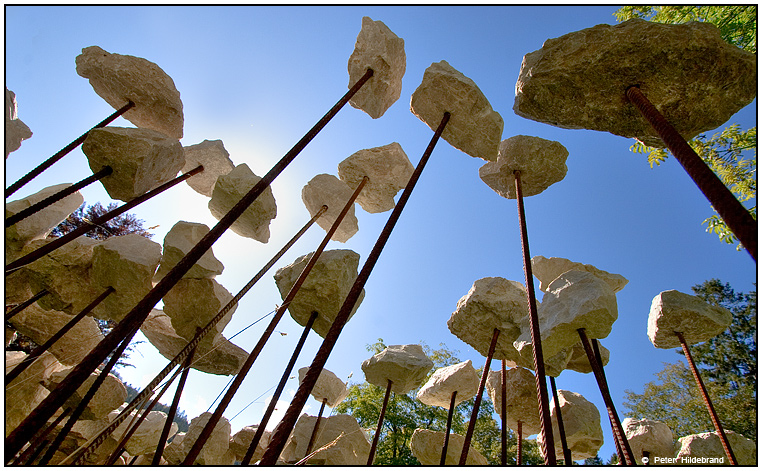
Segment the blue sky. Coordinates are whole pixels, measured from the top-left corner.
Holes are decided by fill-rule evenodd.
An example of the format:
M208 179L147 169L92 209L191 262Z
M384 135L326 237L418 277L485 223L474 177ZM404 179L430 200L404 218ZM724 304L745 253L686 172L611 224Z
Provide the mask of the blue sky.
M566 258L626 276L631 282L617 294L619 317L604 345L612 351L606 374L622 419L624 389L639 391L664 365L680 358L671 350L655 350L645 334L650 301L661 291L672 289L690 293L690 287L713 277L729 283L738 291L753 291L757 268L750 257L705 232L700 222L711 214L709 204L673 158L652 170L644 157L627 150L634 141L602 132L562 129L521 118L513 113L514 88L523 55L539 49L545 40L602 23L615 24L614 6L417 6L333 7L253 6L5 7L6 86L17 94L19 116L35 134L6 160L6 187L113 111L76 72L74 60L83 47L96 45L110 52L143 57L157 64L173 78L185 106L184 146L221 138L235 164L246 163L261 177L347 91L347 65L364 15L382 21L406 43L407 67L401 98L377 121L347 105L272 185L278 208L268 245L227 232L213 248L227 269L216 279L234 294L310 218L300 198L301 188L317 173L337 174L337 164L357 150L399 142L415 166L433 133L409 111L409 100L430 63L445 60L474 81L505 120L503 138L524 134L558 141L569 150L567 177L541 194L525 199L531 254ZM477 177L481 162L440 141L367 284L365 300L344 331L326 366L340 377L362 382L361 362L371 355L364 347L382 337L386 344L426 343L432 347L444 344L481 367L485 359L449 332L445 322L476 279L494 275L524 283L516 204L495 194ZM277 329L289 335L272 337L224 416L231 417L276 384L302 328L286 315ZM160 242L177 220L216 224L206 206L208 199L183 184L133 211L148 227L156 225L154 240ZM228 337L270 311L280 302L272 270L243 300L224 333ZM56 183L78 181L91 173L79 148L12 197L21 197ZM205 411L229 379L193 371L181 404L191 418ZM615 451L602 401L593 376L567 371L558 376L557 387L580 393L600 407L605 443L600 454L605 460ZM390 213L369 214L357 207L360 231L345 244L331 242L327 249L348 248L360 253L362 264ZM132 357L136 367L119 371L132 385L142 386L167 363L147 342ZM316 248L325 232L314 226L275 267L282 267ZM262 398L231 422L233 431L258 422L266 404ZM246 350L252 349L265 326L263 321L232 340ZM312 333L296 366L309 365L322 340ZM746 127L756 125L756 101L729 120ZM98 183L82 191L87 202L110 202ZM306 411L315 414L320 404L311 400ZM293 378L286 391L299 386ZM132 127L121 119L113 125Z

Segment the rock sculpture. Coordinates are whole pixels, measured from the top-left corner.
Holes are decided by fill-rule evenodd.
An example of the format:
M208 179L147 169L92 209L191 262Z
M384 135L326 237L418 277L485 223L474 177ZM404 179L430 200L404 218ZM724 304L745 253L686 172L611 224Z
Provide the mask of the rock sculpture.
M422 82L411 97L411 111L433 130L437 129L445 112L450 112L451 116L442 134L442 138L455 147L469 155L489 161L496 161L504 124L502 117L496 112L474 82L445 61L439 61L426 69Z
M83 412L81 417L85 420L92 420L105 418L112 411L121 405L126 398L127 394L126 386L115 376L109 373ZM63 407L69 407L76 408L82 398L88 391L101 372L96 369L75 393L70 396ZM48 390L52 391L64 380L74 367L65 367L54 372L45 380L43 384Z
M7 159L10 153L16 151L20 146L22 141L31 137L33 133L25 123L18 118L18 106L16 100L15 93L11 91L6 87L5 90L5 158Z
M64 459L83 445L104 427L108 424L107 420L103 418L96 420L78 420L67 435L61 445L50 460L50 464L56 465L61 463ZM104 440L100 446L84 460L83 465L103 465L108 458L115 450L118 443L116 439L109 435ZM59 425L52 430L51 436L57 436L62 429L66 421ZM121 456L116 463L117 465L125 463Z
M674 442L672 433L668 425L662 422L646 419L644 418L639 420L627 417L622 422L622 426L636 462L642 463L641 459L645 451L649 453L651 457L670 457L674 456ZM654 462L652 460L652 464L659 464Z
M149 453L153 454L155 450L162 431L167 419L167 414L160 411L151 411L143 420L140 425L125 445L125 449L131 456L141 455ZM142 411L133 411L128 419L123 421L111 434L118 442L131 426L132 420L144 412ZM170 428L169 436L174 435L177 431L178 427L177 423L173 422ZM120 412L113 411L107 415L111 422Z
M647 145L662 148L665 144L625 97L626 88L637 85L655 106L686 140L721 125L756 97L756 55L724 42L716 26L701 21L677 25L653 23L636 18L617 25L599 25L546 41L541 49L525 55L515 90L516 96L513 109L519 116L564 128L606 131L618 135L636 138Z
M583 345L582 345L581 341L571 349L571 356L565 368L574 371L585 374L592 373L592 368ZM598 347L602 362L604 366L608 364L610 355L609 350L601 345L599 341Z
M648 336L655 348L671 348L680 347L679 338L673 333L678 332L682 333L688 345L699 343L708 340L722 332L732 323L732 313L725 308L708 304L700 298L673 290L660 292L653 300L648 320Z
M417 428L413 433L410 444L411 450L414 455L423 466L438 466L440 462L445 435L444 432ZM465 438L457 433L450 432L445 465L455 466L459 464ZM465 465L470 466L485 466L489 464L485 457L474 448L470 446L467 458Z
M41 383L62 367L50 352L45 352L31 365L5 387L5 432L6 436L15 429L40 402L46 398L49 392ZM29 355L19 351L5 351L5 372L10 372Z
M229 450L231 427L230 423L225 417L221 417L195 461L193 465L218 466L228 466L233 464L234 456ZM211 412L204 412L199 416L192 419L188 430L180 441L175 438L165 449L164 457L170 465L177 466L183 461L201 433L212 414Z
M228 173L217 178L208 206L213 216L219 220L247 193L262 179L255 175L246 164L240 164ZM269 222L277 216L277 210L275 200L269 185L262 193L236 220L229 228L238 235L256 240L266 244L270 237Z
M311 451L315 451L337 439L336 443L324 450L314 455L308 462L328 466L357 466L366 464L367 458L370 451L370 443L354 417L344 414L340 414L321 419L313 446ZM303 413L299 418L280 456L285 463L294 463L305 457L307 449L317 418Z
M574 262L564 258L556 257L547 258L543 256L536 256L531 259L532 270L533 274L540 282L540 290L546 291L549 284L553 281L560 275L570 270L585 271L595 275L608 283L615 293L620 291L629 281L621 275L611 273L598 269L592 265Z
M178 221L165 235L160 264L153 281L157 282L167 274L210 230L208 226L204 224L184 221ZM182 278L212 278L222 273L224 266L214 255L213 248L209 248Z
M82 145L82 150L88 158L90 169L95 173L107 166L112 168L112 173L100 180L110 197L126 202L149 191L174 178L185 163L183 150L179 141L154 130L138 128L103 127L91 130Z
M306 325L314 310L318 315L311 328L322 337L326 335L339 311L357 276L360 255L349 249L324 251L320 256L296 295L289 305L288 309L293 319L302 326ZM311 253L300 257L293 263L278 270L274 277L282 299L284 300L313 254ZM362 302L364 295L364 289L349 316L352 317Z
M595 405L585 399L582 395L559 389L558 394L568 448L570 449L574 461L596 456L603 443L603 436L600 421L600 415ZM551 401L551 415L553 427L554 441L557 456L563 456L556 412L555 403ZM543 440L541 433L537 438L538 444L542 447Z
M328 210L319 217L316 223L327 232L334 223L352 195L354 190L338 178L328 174L319 174L310 180L302 189L302 199L311 216L315 215L323 205L328 206ZM358 231L358 224L353 204L330 239L344 243Z
M203 171L190 177L186 182L189 186L197 192L207 197L211 197L216 181L219 176L228 174L235 167L231 159L221 140L205 140L198 144L183 147L185 159L185 163L181 170L183 174L201 165L205 168Z
M311 391L311 395L319 402L326 400L326 405L332 408L339 404L349 393L345 383L333 373L326 369L322 369L317 381ZM304 367L299 369L298 374L300 383L302 382L309 368Z
M508 428L518 432L518 422L522 422L522 433L524 437L539 433L541 429L540 417L538 410L537 392L534 374L528 369L519 367L507 369L506 374L506 424ZM502 416L503 405L501 394L502 371L490 371L488 376L486 385L488 393L498 416Z
M82 52L76 59L76 71L78 75L88 79L95 92L115 109L119 109L131 101L136 105L122 116L138 127L151 129L177 139L183 138L183 108L179 93L170 77L157 65L143 58L113 53L109 53L97 46L82 48Z
M678 439L678 450L676 456L676 464L701 464L730 465L717 432L703 432ZM724 430L738 464L742 466L757 466L757 448L755 442L731 430Z
M426 383L421 387L416 396L418 400L428 405L442 407L449 410L453 392L457 392L455 399L455 405L471 398L477 393L480 379L470 360L456 364L440 368L435 371Z
M237 461L243 461L249 447L253 440L259 425L245 426L230 438L229 449ZM269 443L271 432L265 430L253 454L250 462L255 463L262 457Z
M572 356L572 348L565 348L552 355L545 354L546 349L543 343L543 356L546 375L556 377L566 368ZM534 371L534 361L531 341L521 342L519 351L520 358L515 363L516 366L520 366ZM526 332L528 327L523 330Z
M181 279L164 297L164 312L171 320L172 325L177 334L189 341L195 336L197 329L205 327L233 297L231 293L216 281L211 279ZM230 310L201 341L202 349L210 344L215 337L223 331L227 323L231 320L237 306L235 304Z
M361 366L367 382L386 389L389 381L392 382L391 391L398 394L404 394L418 387L423 381L434 364L425 354L420 345L408 344L410 345L391 345L379 353L364 361Z

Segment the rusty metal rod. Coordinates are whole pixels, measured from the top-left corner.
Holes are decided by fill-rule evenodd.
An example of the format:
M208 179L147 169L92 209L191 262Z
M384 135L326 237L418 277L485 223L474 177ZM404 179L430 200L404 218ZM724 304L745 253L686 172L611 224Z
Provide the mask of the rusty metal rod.
M318 430L324 409L327 403L327 398L323 398L321 404L317 417L316 422L310 437L306 451L306 456L309 456L310 452L311 452L317 437Z
M50 440L46 439L44 440L43 440L39 447L36 448L31 455L24 465L27 466L31 466L36 458L45 450L47 445L48 445Z
M87 186L111 174L113 170L110 166L106 166L97 172L86 178L28 207L9 217L5 221L5 227L7 228L45 208L61 200Z
M21 303L13 308L5 314L5 321L8 321L20 312L36 302L38 300L49 293L48 289L44 289L37 293L27 300Z
M457 391L453 391L450 402L448 412L446 427L445 437L440 460L440 466L444 466L446 464L446 460L448 448L450 433L455 406Z
M757 223L749 212L677 131L645 96L637 86L631 86L626 91L626 97L639 111L650 124L691 178L731 230L755 261L757 260Z
M594 354L599 367L604 386L608 395L610 396L610 392L605 374L605 372L601 354L599 348L599 341L596 339L592 339L591 343ZM628 441L626 439L626 434L623 435L625 443L623 443L614 436L618 456L621 463L625 463L626 461L625 449L629 449L630 457L631 455L634 462L635 458ZM613 429L615 425L613 421L611 423ZM617 419L618 422L618 415L616 415ZM615 414L616 410L614 410Z
M471 441L478 416L479 409L487 380L490 370L490 365L493 357L500 331L498 328L494 328L493 333L480 383L475 398L471 416L465 437L459 463L460 467L466 465L468 455Z
M548 376L550 380L551 388L554 401L560 439L561 440L562 450L566 466L572 466L572 461L571 451L568 447L562 415L561 407L556 386L555 377L551 376Z
M123 114L135 105L132 101L128 101L128 103L89 130L35 168L6 189L5 194L6 199L37 176L82 143L86 138L91 130L105 126Z
M377 426L371 446L367 463L368 467L372 465L375 457L375 454L382 427L388 403L391 393L392 384L392 380L388 379L388 382L383 402L378 421Z
M11 271L17 268L33 262L82 235L90 231L94 227L102 224L163 192L184 181L203 170L203 166L199 166L122 205L83 225L35 250L21 257L5 266L6 274Z
M259 425L241 463L244 466L248 466L263 435L267 424L285 387L294 366L303 347L311 328L319 315L317 311L313 311L305 325L302 333L295 347L291 357L285 369L268 406L263 416L260 420ZM308 449L306 454L310 454Z
M682 332L674 332L679 340L691 371L709 412L713 424L721 441L723 447L731 465L737 465L738 463L728 440L727 436L718 416L710 398L707 390L699 371L696 366L687 343Z
M543 437L543 447L545 465L556 466L555 447L550 414L544 359L541 344L541 335L539 325L531 263L521 181L521 172L517 170L514 173L520 232L521 238L524 269L529 312L530 329L538 403L539 414L541 419L541 433Z
M518 420L517 425L517 459L516 464L521 466L522 460L522 422Z
M74 317L65 325L46 341L41 345L36 348L26 357L10 372L5 376L5 385L8 386L10 382L23 372L27 368L40 356L45 352L56 342L67 333L83 318L88 314L114 291L113 287L108 287L107 289Z
M507 466L507 426L506 422L507 420L506 395L507 381L506 360L502 358L501 363L501 411L500 415L501 419L501 466Z
M11 466L23 464L28 465L42 452L49 441L45 440L52 430L65 418L72 412L72 408L66 408L53 422L44 429L37 436L33 438L30 444L18 458L10 463L8 464Z
M285 415L274 431L269 445L260 463L271 466L276 463L297 420L300 412L307 400L344 326L348 320L350 313L354 307L386 243L435 146L450 117L450 112L445 112L443 118L416 168L402 193L381 233L356 279L315 357L289 406Z

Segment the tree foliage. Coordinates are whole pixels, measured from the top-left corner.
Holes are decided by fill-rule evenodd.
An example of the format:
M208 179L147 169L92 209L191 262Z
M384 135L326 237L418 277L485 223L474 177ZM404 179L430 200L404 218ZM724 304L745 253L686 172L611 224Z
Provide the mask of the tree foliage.
M85 236L97 240L104 240L114 236L119 236L129 234L136 234L144 236L150 239L154 235L147 231L154 228L143 228L144 221L129 213L124 213L99 225L95 225L92 230L85 233ZM87 224L108 212L114 210L119 206L115 203L110 203L107 207L103 207L98 201L94 204L89 206L85 203L76 210L50 232L50 237L59 237L80 227Z

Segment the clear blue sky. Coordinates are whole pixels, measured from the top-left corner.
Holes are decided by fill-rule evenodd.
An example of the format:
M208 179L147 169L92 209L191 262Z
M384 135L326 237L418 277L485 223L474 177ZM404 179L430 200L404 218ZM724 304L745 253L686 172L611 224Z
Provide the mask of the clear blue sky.
M700 222L712 213L708 203L673 158L651 170L644 156L630 153L631 140L601 132L560 129L516 116L513 112L514 88L524 54L540 49L545 40L602 23L615 24L614 6L366 7L167 7L33 7L5 6L6 86L17 94L19 116L35 134L6 160L6 187L113 111L75 71L75 58L85 46L97 45L108 51L142 57L154 62L172 77L184 103L185 123L183 146L220 138L236 164L246 163L261 177L347 91L347 65L364 15L383 22L406 42L407 67L401 98L377 121L347 105L272 186L279 210L268 245L228 233L213 248L227 269L217 280L235 294L310 216L299 198L302 186L317 173L337 173L337 164L355 151L399 141L415 166L433 133L409 111L409 100L430 63L444 60L475 81L505 122L503 139L522 133L561 142L569 151L567 178L526 201L531 254L566 258L626 276L631 282L617 295L620 316L603 345L612 351L606 374L622 418L624 389L639 391L664 365L679 359L673 350L655 350L645 334L651 298L666 289L690 292L690 287L713 277L730 283L738 291L754 290L756 267L749 255L705 232ZM524 283L515 200L504 200L479 180L477 171L483 163L440 141L367 285L365 300L343 333L326 366L341 378L363 381L360 363L371 354L364 348L381 337L388 344L425 343L436 348L441 342L481 367L485 359L447 330L446 320L477 278L499 276ZM286 315L277 329L289 335L274 335L224 415L229 418L276 383L303 328ZM216 224L206 206L208 199L183 184L134 210L160 242L177 220ZM274 308L281 301L271 271L244 299L224 333L230 336ZM229 379L193 371L181 405L191 419L205 410ZM53 184L78 181L91 173L79 148L14 196L21 197ZM614 451L606 413L593 376L566 371L557 379L558 387L580 393L600 407L605 442L600 455L606 460ZM369 214L356 207L361 231L345 244L331 242L328 248L348 248L360 253L362 264L390 213ZM131 357L137 367L119 370L128 382L140 388L167 363L147 342ZM275 266L280 267L313 250L325 234L317 225ZM233 431L258 422L266 404L263 398L232 421ZM233 340L247 351L254 346L266 324L262 321ZM308 366L322 340L312 333L296 366ZM756 101L730 120L746 126L756 125ZM110 201L99 184L83 190L87 203ZM310 400L307 411L315 415L319 404ZM292 394L299 384L293 378L286 387ZM133 126L120 119L116 126Z

